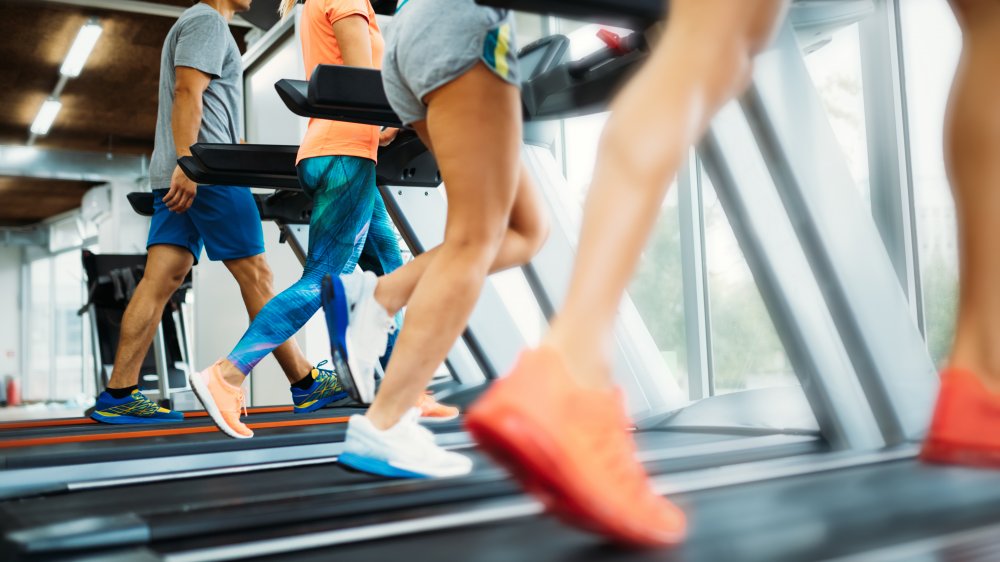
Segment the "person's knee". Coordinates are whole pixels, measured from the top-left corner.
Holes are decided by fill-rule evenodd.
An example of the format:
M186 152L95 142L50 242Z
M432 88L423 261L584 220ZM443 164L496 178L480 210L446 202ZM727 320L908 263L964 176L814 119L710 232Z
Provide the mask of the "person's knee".
M522 243L519 248L520 254L516 259L522 264L527 263L539 253L547 240L550 233L550 226L548 218L543 212L538 212L523 224L511 225L511 230L518 236Z
M226 262L227 266L241 288L245 291L251 289L261 293L273 293L273 273L263 254Z
M150 269L145 272L136 289L136 293L140 295L148 295L159 301L165 302L180 286L186 278L188 271L187 269Z
M472 271L487 270L496 256L503 239L506 229L497 224L490 224L498 221L487 221L483 223L455 226L451 227L446 230L443 246L455 259L464 262Z

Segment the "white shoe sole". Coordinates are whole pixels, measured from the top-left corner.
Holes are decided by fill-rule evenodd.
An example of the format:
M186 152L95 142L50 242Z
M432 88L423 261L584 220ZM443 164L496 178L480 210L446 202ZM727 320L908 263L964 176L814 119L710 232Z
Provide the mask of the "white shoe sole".
M225 422L217 405L212 397L211 393L207 386L201 379L201 372L195 372L190 375L189 380L191 388L196 396L202 404L213 421L222 432L231 437L237 439L247 439L253 437L253 432L250 436L240 434L236 432Z
M368 369L367 370L358 365L355 358L357 354L355 347L352 342L351 330L349 326L345 335L345 339L348 355L348 364L351 372L351 376L362 403L366 404L370 404L374 401L375 387L375 378L374 368Z

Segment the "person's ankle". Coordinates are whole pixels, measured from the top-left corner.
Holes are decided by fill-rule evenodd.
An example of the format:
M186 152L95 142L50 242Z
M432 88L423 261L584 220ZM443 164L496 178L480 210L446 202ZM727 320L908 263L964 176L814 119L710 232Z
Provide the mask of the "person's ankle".
M374 298L377 303L383 307L389 316L395 315L402 306L393 297L391 285L390 283L385 282L385 276L379 278L374 293Z
M380 408L373 406L364 414L370 423L379 431L386 431L397 425L402 417L402 415L396 415L384 408Z
M222 380L231 386L237 388L241 387L247 376L239 370L233 363L228 360L223 360L219 362L219 373L221 376Z
M541 342L540 347L549 349L557 353L566 366L570 375L578 385L584 388L599 390L605 390L615 386L612 375L611 362L600 350L602 346L598 345L591 346L577 345L573 339L564 337L553 331Z
M976 376L983 384L987 388L993 392L1000 394L1000 369L986 361L973 359L973 358L956 355L951 358L948 364L948 369L962 370L970 372Z

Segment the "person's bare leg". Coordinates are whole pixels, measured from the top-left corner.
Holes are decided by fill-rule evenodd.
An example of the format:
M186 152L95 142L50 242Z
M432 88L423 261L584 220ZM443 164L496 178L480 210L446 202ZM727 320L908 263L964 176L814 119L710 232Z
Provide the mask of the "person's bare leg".
M1000 265L996 245L1000 237L1000 108L996 95L1000 88L1000 78L995 69L1000 56L1000 2L972 0L951 0L964 34L963 51L951 94L945 127L946 161L955 197L960 247L960 297L955 339L949 366L975 372L989 388L1000 393Z
M449 205L444 241L425 261L426 265L408 302L407 321L398 339L382 386L367 414L375 428L386 429L395 425L402 416L420 397L434 373L464 328L506 234L520 182L519 148L521 139L520 103L518 90L501 80L480 63L463 76L432 93L428 98L427 130L448 192ZM522 263L531 256L522 256Z
M670 3L670 18L661 41L645 66L614 101L601 143L592 185L586 201L582 233L567 299L544 343L560 353L574 377L584 386L603 387L611 384L607 344L617 308L659 212L669 183L717 110L744 90L749 80L753 56L767 44L787 4L782 0L675 0Z
M257 314L275 295L273 288L273 274L263 254L224 262L240 286L242 296L251 322ZM293 384L309 374L313 368L302 353L293 337L274 350L274 355L289 382ZM223 378L235 386L240 386L247 377L229 361L223 361Z
M118 346L115 357L112 375L108 383L108 388L125 388L138 384L139 371L157 330L166 303L183 281L193 265L195 257L186 249L169 245L156 245L149 248L145 271L123 315Z
M548 235L548 226L540 195L526 167L522 164L519 172L517 197L511 211L508 227L496 256L489 270L490 274L513 267L522 265L538 252ZM376 300L391 314L398 312L409 300L415 287L426 269L437 254L438 246L425 252L391 274L381 277L375 293ZM426 135L424 121L415 125L422 138Z

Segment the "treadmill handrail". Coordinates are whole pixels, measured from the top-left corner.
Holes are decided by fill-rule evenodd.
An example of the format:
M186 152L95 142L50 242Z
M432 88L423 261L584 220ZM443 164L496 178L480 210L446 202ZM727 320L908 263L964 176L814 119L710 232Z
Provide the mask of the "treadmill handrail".
M359 109L371 109L377 111L392 110L385 93L380 70L369 68L354 67L341 65L329 65L319 64L315 69L308 83L307 98L309 102L318 106L346 106Z
M312 201L303 191L287 190L279 190L272 194L254 194L254 199L262 220L279 222L285 224L309 224L312 206ZM135 212L143 216L153 216L154 194L150 192L132 192L127 195L127 199Z
M304 117L391 127L402 127L402 122L387 104L385 108L375 109L370 107L361 109L346 104L342 105L320 105L313 102L309 99L309 85L306 81L283 79L275 83L275 88L279 96L288 108L297 115Z
M287 175L295 175L296 161L299 147L295 145L266 145L210 143L197 143L191 147L192 156L196 158L205 170L216 172L234 172L258 174Z
M261 188L278 187L289 190L302 189L297 180L296 158L298 147L289 145L262 145L199 143L191 147L192 155L181 159L178 163L193 181L200 182L224 178L230 181L232 185L248 185ZM437 188L441 182L436 165L426 148L413 131L402 131L393 143L379 149L379 162L376 167L376 184L389 185L405 187ZM272 185L280 182L285 184L281 186Z
M247 186L291 190L302 190L296 174L252 174L253 182L247 182L248 175L242 172L230 171L209 170L196 158L192 156L187 156L179 159L178 164L184 172L191 180L203 185Z

